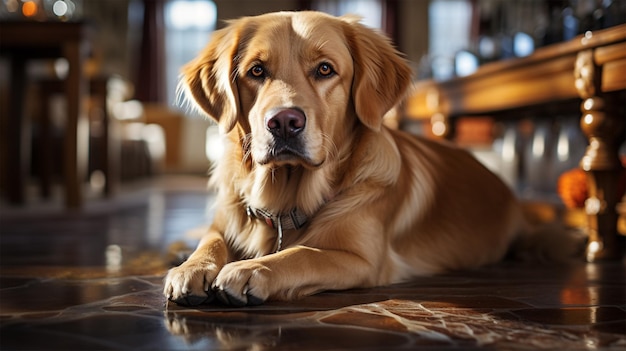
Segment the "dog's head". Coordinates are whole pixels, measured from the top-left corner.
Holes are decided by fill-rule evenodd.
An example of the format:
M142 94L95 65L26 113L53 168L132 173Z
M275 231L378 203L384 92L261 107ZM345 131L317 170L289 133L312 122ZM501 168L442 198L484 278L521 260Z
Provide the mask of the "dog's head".
M286 164L301 165L312 168L320 166L336 151L336 147L359 123L374 131L381 129L383 115L401 99L410 82L410 68L385 37L359 23L358 19L350 17L338 18L315 12L283 12L243 18L230 22L226 28L216 31L210 43L196 59L183 68L183 84L198 107L218 122L222 132L228 133L237 126L248 140L242 140L256 164L278 166Z

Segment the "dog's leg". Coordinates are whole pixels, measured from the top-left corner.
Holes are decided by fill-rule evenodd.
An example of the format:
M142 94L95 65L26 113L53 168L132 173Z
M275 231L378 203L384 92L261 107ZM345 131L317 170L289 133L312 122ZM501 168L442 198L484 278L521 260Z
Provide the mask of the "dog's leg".
M262 303L269 298L274 299L286 300L308 295L325 290L335 290L346 289L357 286L370 286L376 278L371 264L357 255L346 251L317 249L303 246L297 246L280 252L255 259L233 262L225 265L215 280L213 287L220 301L234 306L257 305Z
M228 260L228 250L222 235L218 231L211 229L201 240L197 248L191 255L188 260L177 267L170 269L165 279L164 286L164 294L169 300L182 305L196 305L211 302L214 296L211 285L218 273Z

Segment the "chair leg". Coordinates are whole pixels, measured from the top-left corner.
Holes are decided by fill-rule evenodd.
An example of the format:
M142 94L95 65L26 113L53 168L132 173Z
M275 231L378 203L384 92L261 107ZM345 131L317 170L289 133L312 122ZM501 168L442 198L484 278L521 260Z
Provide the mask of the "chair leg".
M11 90L13 95L9 102L9 108L4 136L8 152L7 151L6 167L7 171L6 178L6 190L8 201L13 204L19 205L25 203L25 181L28 175L29 155L29 136L30 128L27 127L28 122L24 113L24 99L26 91L26 86L25 82L26 78L26 60L20 57L10 57L10 81L12 85Z
M40 176L39 174L40 192L41 196L46 199L50 198L51 194L51 186L54 169L52 160L53 154L52 150L54 146L51 134L51 120L49 104L50 103L50 99L54 91L54 87L47 84L41 84L41 101L42 105L41 110L40 133L39 144L36 146L39 154L39 160Z

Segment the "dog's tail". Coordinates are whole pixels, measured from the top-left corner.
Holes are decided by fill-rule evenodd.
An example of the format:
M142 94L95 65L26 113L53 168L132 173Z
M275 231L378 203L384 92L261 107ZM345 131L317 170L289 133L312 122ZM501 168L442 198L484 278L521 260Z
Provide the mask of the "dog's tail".
M553 218L548 221L544 219L538 221L536 214L530 213L526 208L523 212L524 222L518 235L512 244L508 256L516 260L542 262L565 263L583 260L588 236L580 229L566 226L563 222L555 218Z

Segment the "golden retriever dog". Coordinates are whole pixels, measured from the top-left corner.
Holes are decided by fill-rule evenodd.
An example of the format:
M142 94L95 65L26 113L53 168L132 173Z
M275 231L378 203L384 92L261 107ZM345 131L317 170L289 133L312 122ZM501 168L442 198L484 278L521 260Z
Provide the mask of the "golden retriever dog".
M195 305L212 301L216 296L221 302L236 306L260 304L267 300L289 300L323 291L385 285L400 282L416 276L477 267L501 260L524 227L521 211L509 187L466 152L454 146L417 137L383 126L383 115L403 98L412 80L409 65L384 36L360 24L357 18L332 16L315 12L282 12L238 19L214 33L212 40L194 61L183 67L182 84L192 103L217 122L225 142L225 154L212 173L212 184L218 189L214 221L187 261L169 271L164 281L164 295L176 304Z

